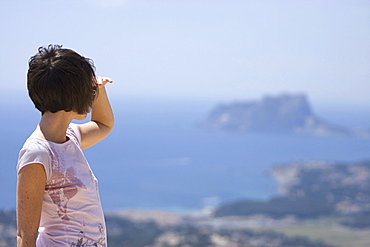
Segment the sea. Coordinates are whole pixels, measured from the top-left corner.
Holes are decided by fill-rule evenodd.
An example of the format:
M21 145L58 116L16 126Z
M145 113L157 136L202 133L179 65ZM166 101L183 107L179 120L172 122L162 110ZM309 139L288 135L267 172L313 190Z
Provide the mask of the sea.
M324 136L281 134L252 133L210 130L202 127L202 123L213 108L220 103L229 103L215 100L154 99L122 98L118 96L111 98L116 120L115 128L106 139L84 152L99 182L100 195L104 210L135 209L186 211L196 211L208 207L216 207L223 204L245 199L265 200L278 195L278 184L268 173L269 169L274 166L304 161L354 162L370 159L370 139L347 136ZM25 95L8 96L0 99L1 126L0 131L1 144L0 155L0 209L15 209L16 174L15 169L19 150L25 140L37 125L40 115ZM348 127L357 127L366 128L370 127L370 107L323 105L317 104L313 110L322 118L332 123Z

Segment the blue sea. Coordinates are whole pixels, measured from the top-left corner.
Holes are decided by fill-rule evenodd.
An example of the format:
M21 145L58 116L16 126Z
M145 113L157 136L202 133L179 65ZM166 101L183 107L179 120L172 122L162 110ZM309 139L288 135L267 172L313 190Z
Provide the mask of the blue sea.
M159 209L181 211L198 210L206 206L213 206L245 198L264 200L276 195L278 184L268 174L268 169L276 165L299 161L309 161L314 160L354 162L370 159L370 140L345 136L326 136L225 132L203 129L198 126L205 119L209 111L219 102L215 100L163 100L121 99L117 97L111 99L116 118L116 125L110 136L92 148L85 150L85 154L96 176L99 180L100 193L104 209L109 210L124 208ZM15 208L16 165L18 153L24 141L37 125L40 113L33 109L32 103L23 96L0 99L0 113L2 117L0 133L2 146L0 150L0 208ZM370 110L363 108L315 106L314 111L321 117L333 123L350 127L370 127Z

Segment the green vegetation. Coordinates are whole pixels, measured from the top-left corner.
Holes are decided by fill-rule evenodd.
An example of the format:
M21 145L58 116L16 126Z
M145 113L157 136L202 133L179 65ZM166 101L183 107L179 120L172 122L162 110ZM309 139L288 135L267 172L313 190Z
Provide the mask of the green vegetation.
M108 215L106 219L109 246L114 247L128 246L133 247L169 247L192 246L196 247L225 246L225 243L230 244L237 247L242 246L256 246L293 247L297 246L304 247L333 247L318 240L313 241L306 237L294 236L288 236L282 233L277 233L273 231L257 231L242 229L228 229L217 227L212 227L198 226L190 222L171 226L162 227L154 222L136 222L116 216ZM15 211L0 211L0 229L13 229L12 232L4 231L0 233L0 247L16 246L15 239Z
M370 234L369 230L362 230L350 228L340 227L339 223L343 220L343 217L322 217L315 219L311 219L299 221L294 224L284 227L272 228L274 231L282 233L287 236L291 237L299 235L308 237L309 239L316 240L320 240L324 241L329 244L340 247L370 247Z
M3 247L16 246L16 218L15 211L10 211L0 210L0 247Z
M321 216L325 215L329 215L333 212L331 204L319 197L303 198L299 200L294 200L287 198L281 197L277 197L266 201L257 201L245 200L223 205L216 210L214 215L217 217L234 215L241 216L245 216L258 214L262 214L270 216L276 218L280 218L284 217L288 215L294 215L300 218L312 218Z
M352 164L300 163L275 168L272 174L282 181L284 196L276 197L266 201L260 201L244 200L223 205L216 209L214 213L214 218L187 218L181 223L163 226L153 221L136 221L110 214L106 216L108 240L110 247L128 246L133 247L169 247L192 246L196 247L227 246L299 247L331 247L335 246L346 247L370 247L370 161ZM15 246L15 240L16 232L14 211L0 211L0 247ZM264 215L267 220L272 219L278 223L259 228L255 224L243 226L244 216L259 215ZM242 223L236 227L228 222L220 224L217 218L224 216L239 216L238 220ZM294 220L281 224L288 217Z
M281 233L277 233L273 231L256 231L244 229L237 230L235 229L224 229L209 227L197 227L189 225L182 225L168 230L172 233L172 241L177 236L178 241L174 242L162 240L162 242L158 242L152 247L172 247L191 246L198 247L221 246L226 246L225 243L229 246L255 246L268 247L266 246L283 247L332 247L332 245L327 244L319 240L312 241L306 237L298 236L289 237Z
M299 219L312 219L320 217L342 217L343 219L340 223L344 226L354 228L363 229L370 228L370 161L365 161L352 164L331 164L319 162L313 162L293 164L273 168L271 173L282 183L283 196L273 198L267 201L259 201L243 200L223 205L216 209L214 214L216 217L229 216L245 216L259 214L267 215L274 218L281 218L289 215L293 215Z
M340 223L345 226L353 228L361 229L365 229L370 228L370 211L365 211L367 212L363 212L352 215L344 218Z
M114 216L107 216L106 219L108 242L110 247L118 247L125 246L136 247L147 246L153 244L156 237L162 233L162 230L153 222L135 222L122 218Z

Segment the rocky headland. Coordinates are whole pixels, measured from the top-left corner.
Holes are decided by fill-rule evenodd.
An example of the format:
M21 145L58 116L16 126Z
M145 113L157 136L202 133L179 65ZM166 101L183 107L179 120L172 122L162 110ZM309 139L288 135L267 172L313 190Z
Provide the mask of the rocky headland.
M336 124L331 123L318 116L314 113L306 95L302 94L284 94L275 96L264 96L260 101L241 102L237 102L226 104L222 104L217 106L211 110L206 119L201 125L201 127L219 130L229 130L251 132L284 133L301 133L319 135L350 135L364 137L370 137L370 130L365 130L346 128Z

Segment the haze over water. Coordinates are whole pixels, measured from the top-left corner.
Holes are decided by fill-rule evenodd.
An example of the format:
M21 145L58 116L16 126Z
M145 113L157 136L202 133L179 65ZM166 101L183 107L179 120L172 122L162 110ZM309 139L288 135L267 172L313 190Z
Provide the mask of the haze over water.
M336 136L324 137L300 135L223 132L203 129L196 127L205 117L216 102L172 101L118 100L114 99L112 103L116 114L116 125L114 131L106 140L85 151L88 160L98 178L102 202L106 210L122 208L140 208L182 210L197 210L204 207L246 198L257 199L266 199L277 194L277 183L265 173L273 165L296 161L318 160L335 161L357 161L369 158L370 140L351 137ZM21 110L20 114L12 114L12 110L3 104L0 108L1 112L11 115L12 121L4 121L0 136L5 144L1 150L1 163L3 168L0 177L0 189L1 195L0 208L15 208L15 166L19 149L38 121L39 115L33 108L31 103L22 100L17 107ZM351 120L343 121L343 125L358 126L369 120L370 114L364 115L367 110L355 109L350 112L339 109L326 110L326 116L322 116L336 123L345 115L352 116Z

